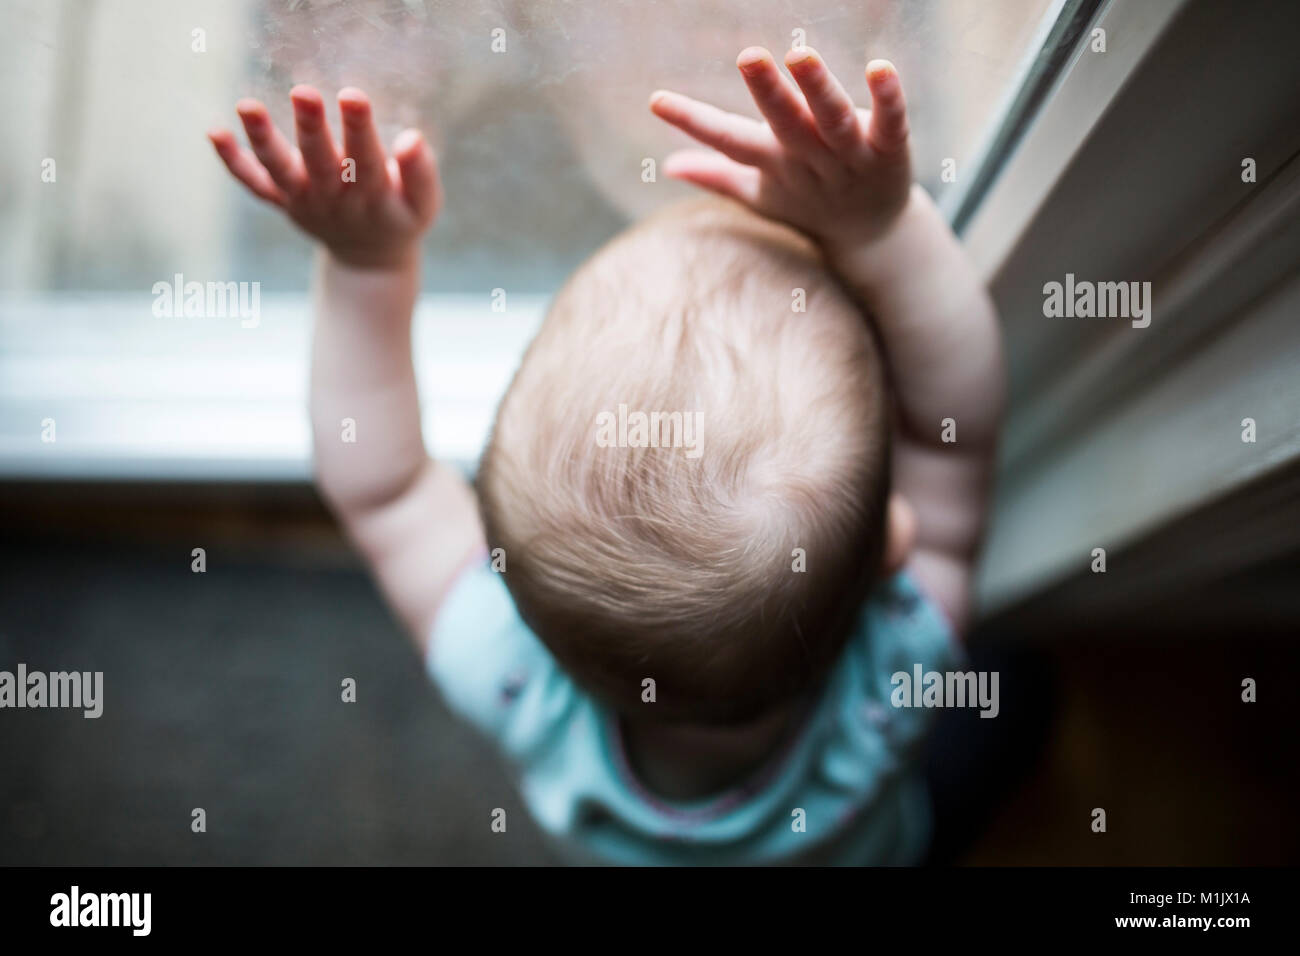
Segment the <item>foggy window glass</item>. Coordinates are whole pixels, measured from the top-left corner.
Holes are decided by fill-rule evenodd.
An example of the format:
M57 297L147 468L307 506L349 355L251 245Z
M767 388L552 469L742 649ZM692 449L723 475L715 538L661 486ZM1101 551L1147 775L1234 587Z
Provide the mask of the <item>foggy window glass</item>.
M690 141L648 112L647 96L662 86L756 117L734 63L741 48L758 43L780 54L799 38L820 51L860 105L867 105L862 70L870 57L890 57L901 69L911 108L917 178L937 197L954 186L940 178L945 159L958 178L972 172L977 150L1015 78L1051 0L472 0L7 0L0 12L0 65L9 106L0 134L1 291L141 291L174 274L257 280L269 291L306 289L312 248L277 211L261 206L231 180L203 134L214 125L240 131L233 105L243 95L263 99L276 122L289 129L288 90L299 81L319 86L337 122L333 96L342 85L358 85L371 96L386 144L407 125L422 127L439 153L447 201L425 244L424 290L551 292L584 257L628 222L692 190L660 175L654 184L641 181L643 159L659 159Z

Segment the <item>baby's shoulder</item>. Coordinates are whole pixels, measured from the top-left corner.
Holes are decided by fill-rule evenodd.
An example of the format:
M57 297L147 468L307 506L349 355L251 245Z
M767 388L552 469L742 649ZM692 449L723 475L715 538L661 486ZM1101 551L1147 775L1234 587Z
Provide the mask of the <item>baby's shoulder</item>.
M555 733L579 698L575 685L521 618L501 574L486 560L464 570L449 590L434 625L426 656L426 669L451 711L497 741L508 754L518 759L540 746Z
M919 675L950 671L964 659L964 650L942 609L907 572L900 572L880 582L863 603L841 657L825 685L824 693L841 712L852 715L854 724L865 718L871 725L891 727L898 731L923 722L915 715L900 712L895 691L903 674L908 681Z

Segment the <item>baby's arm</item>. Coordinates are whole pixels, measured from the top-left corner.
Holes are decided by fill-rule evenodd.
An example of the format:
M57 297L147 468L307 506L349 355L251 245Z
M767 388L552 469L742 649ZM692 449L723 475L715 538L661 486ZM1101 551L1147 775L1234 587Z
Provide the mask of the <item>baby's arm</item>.
M998 326L993 306L961 247L925 192L912 182L906 113L899 79L891 64L874 60L866 69L874 111L860 110L811 48L790 51L785 58L796 83L785 78L765 49L748 48L737 63L766 123L730 114L675 93L655 92L650 101L655 113L714 150L681 150L664 161L667 174L721 193L806 232L821 244L829 262L857 295L877 326L887 355L897 407L893 487L916 513L916 540L909 566L961 629L968 618L971 569L981 535L1003 399L1003 375ZM943 442L943 419L954 421L956 442Z
M390 603L423 648L439 601L457 570L483 543L472 492L454 469L429 459L423 444L410 338L412 313L419 285L419 239L434 219L440 203L440 187L432 153L417 131L404 131L388 158L377 136L366 97L357 89L340 92L344 152L335 148L319 93L301 85L292 91L298 148L294 149L273 125L263 105L246 99L237 106L253 151L241 149L229 131L213 131L211 141L233 175L256 195L279 208L322 245L315 285L316 314L311 377L311 408L317 485L356 546L366 557ZM344 441L345 418L353 423L355 441Z

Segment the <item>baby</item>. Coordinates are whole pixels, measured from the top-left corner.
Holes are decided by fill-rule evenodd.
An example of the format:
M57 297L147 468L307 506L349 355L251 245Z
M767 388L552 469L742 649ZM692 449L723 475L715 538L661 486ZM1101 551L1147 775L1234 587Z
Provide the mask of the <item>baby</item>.
M237 104L252 152L223 130L210 136L231 174L321 242L311 399L318 485L421 649L450 707L493 739L514 766L529 811L575 860L631 863L916 862L926 848L929 801L915 762L927 721L892 693L891 674L947 669L959 654L1003 398L997 317L972 267L926 193L912 183L906 114L899 76L886 60L867 64L872 110L860 110L814 50L804 47L785 56L792 83L763 48L746 48L736 63L765 123L660 90L649 99L651 111L708 147L669 155L664 172L720 195L673 206L619 235L581 267L557 294L503 401L473 489L423 449L410 343L421 237L442 202L434 155L417 131L404 131L386 155L360 90L341 91L342 149L333 140L319 93L302 85L292 91L297 149L280 134L259 102ZM355 421L356 442L340 441L342 419Z

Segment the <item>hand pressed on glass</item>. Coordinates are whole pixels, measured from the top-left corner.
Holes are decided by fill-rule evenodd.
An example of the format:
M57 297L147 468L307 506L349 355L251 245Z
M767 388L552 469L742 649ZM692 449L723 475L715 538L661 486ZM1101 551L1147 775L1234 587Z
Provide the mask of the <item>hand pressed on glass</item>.
M320 92L302 84L291 90L297 148L273 124L263 103L244 98L236 106L252 150L240 147L230 130L210 131L209 138L230 172L256 196L281 208L300 228L324 244L339 260L362 268L400 265L414 258L420 235L431 225L441 204L440 183L433 153L418 130L406 130L397 137L390 155L386 153L375 128L369 100L361 90L347 87L338 93L343 141L341 154L331 134Z
M874 109L860 109L814 49L805 47L787 52L785 59L795 82L784 76L766 49L751 46L741 53L736 63L765 122L733 114L680 94L661 90L651 95L650 106L657 115L713 149L676 151L665 160L665 173L743 202L764 215L784 221L829 245L852 245L880 236L899 215L907 201L912 180L906 107L898 74L887 60L873 60L865 70Z

